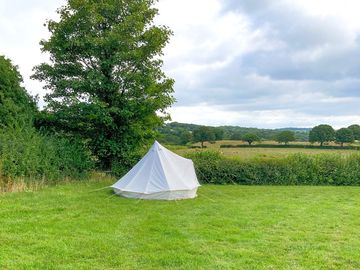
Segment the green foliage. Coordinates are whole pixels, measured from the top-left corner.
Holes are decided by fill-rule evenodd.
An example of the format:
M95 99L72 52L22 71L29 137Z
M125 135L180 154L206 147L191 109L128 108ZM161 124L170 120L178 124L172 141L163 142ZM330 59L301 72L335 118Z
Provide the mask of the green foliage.
M360 141L360 125L352 125L348 127L353 133L354 137L354 139Z
M322 147L325 142L329 142L334 141L335 137L335 132L333 128L329 125L326 125L322 124L324 125L319 125L315 127L310 131L309 136L309 140L311 143L318 142L319 142Z
M209 151L202 151L193 153L188 155L194 162L198 177L201 183L224 184L268 185L360 185L360 154L356 154L344 156L333 154L306 155L302 154L291 155L287 157L274 159L258 158L245 160L225 157L218 153Z
M154 128L161 125L169 117L165 110L175 101L172 95L174 81L166 77L162 70L162 52L172 33L167 27L155 25L153 21L158 12L153 6L156 0L137 0L121 1L117 0L99 1L70 0L58 10L60 21L48 21L47 26L51 34L50 39L41 41L42 51L50 55L51 64L44 63L37 66L33 77L46 83L47 89L51 91L46 97L48 105L36 125L49 129L79 136L87 141L92 151L98 158L103 168L110 168L113 161L125 162L132 153L155 137Z
M275 140L280 143L283 143L288 144L290 142L295 141L295 133L292 131L281 131L275 136Z
M335 135L336 139L336 142L341 144L342 147L344 143L350 143L354 142L354 135L351 129L347 128L342 128L338 130L337 130Z
M233 132L229 138L231 140L242 140L243 136L248 133L243 134L240 132L235 132L234 134Z
M36 105L35 101L26 91L21 85L22 81L22 77L18 71L16 66L13 65L10 60L0 55L0 128L4 128L10 126L28 123L32 121L32 118L36 110Z
M260 138L264 140L273 140L274 136L279 132L279 130L248 128L233 126L221 126L215 128L208 126L214 130L216 140L241 140L244 135L248 133L251 133L256 135ZM198 125L182 123L172 122L173 123L168 123L158 129L159 135L157 136L158 140L162 143L169 144L181 144L181 134L186 131L192 133L201 126ZM295 132L295 141L308 141L308 129L297 129L284 129Z
M213 127L213 131L215 136L215 140L220 141L218 140L223 140L224 136L224 132L223 128L219 127L215 127L214 129Z
M193 135L194 131L199 129L201 126L193 124L187 124L172 122L173 123L168 123L157 129L159 133L157 137L158 141L165 144L170 144L185 145L195 140ZM224 129L221 127L206 127L211 129L214 134L215 138L214 140L222 140L224 137Z
M185 132L187 132L192 134L195 129L199 128L199 126L194 124L186 124L174 122L170 122L172 123L167 123L157 129L158 133L157 140L162 143L165 144L174 144L181 145L181 135Z
M244 136L242 136L241 140L246 142L250 145L254 142L260 141L260 139L256 134L249 133L245 134Z
M185 145L189 143L193 140L193 136L191 132L187 131L183 131L180 136L180 143L181 145Z
M224 131L224 139L237 140L241 140L241 139L245 134L250 133L257 135L257 136L263 140L273 140L275 136L280 132L278 131L293 131L295 134L295 140L298 141L308 141L309 130L307 129L296 128L280 129L267 129L249 128L233 126L223 126L221 127Z
M214 129L209 127L203 126L200 127L194 130L193 134L193 138L195 142L201 142L202 149L204 146L204 142L208 141L210 142L215 140L216 138L214 131Z
M222 144L221 143L220 148L276 148L289 149L294 148L299 149L303 148L304 149L322 149L326 150L327 149L331 149L356 150L360 150L360 146L346 146L340 147L336 145L329 145L321 146L317 145L301 144L290 144L286 145L282 144L265 144L247 145L241 144L237 145L231 144Z
M129 168L131 168L136 165L136 164L146 153L146 151L137 151L128 156L126 160L114 160L112 163L111 171L111 175L115 176L118 179L125 175L129 170Z
M93 167L94 163L89 152L80 141L73 138L68 138L57 136L52 136L42 135L33 128L26 126L24 127L8 128L2 131L0 135L0 159L1 163L0 176L12 179L22 178L31 179L39 181L44 180L44 181L61 180L69 177L78 178L86 175Z
M0 55L0 178L15 181L20 178L27 180L45 181L58 180L69 177L76 178L83 176L93 167L93 162L89 153L81 142L77 140L58 136L52 136L42 135L37 132L33 126L33 119L37 111L35 99L32 98L21 85L22 78L16 67L11 64L11 61Z

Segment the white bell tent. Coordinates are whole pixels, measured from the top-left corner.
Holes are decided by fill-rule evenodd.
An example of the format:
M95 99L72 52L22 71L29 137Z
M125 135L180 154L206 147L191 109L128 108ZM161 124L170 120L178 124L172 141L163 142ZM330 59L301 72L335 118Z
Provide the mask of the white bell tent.
M155 142L147 154L123 177L113 185L111 186L116 194L119 195L130 198L134 198L156 200L173 200L195 198L196 196L197 190L200 185L197 179L194 167L192 160L186 159L170 151L155 141Z

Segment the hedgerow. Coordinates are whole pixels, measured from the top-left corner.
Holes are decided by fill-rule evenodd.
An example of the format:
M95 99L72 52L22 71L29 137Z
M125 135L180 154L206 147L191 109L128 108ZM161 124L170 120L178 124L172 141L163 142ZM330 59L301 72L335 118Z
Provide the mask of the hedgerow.
M0 132L0 177L11 179L21 178L31 180L53 181L68 178L80 178L86 175L95 165L90 153L79 140L52 135L42 135L31 127L18 128L9 128Z
M291 155L287 157L272 159L263 158L245 159L226 157L217 152L209 151L190 153L187 157L193 159L198 177L201 183L222 184L266 185L360 185L360 154L343 155L337 154L325 154L311 155L299 154Z

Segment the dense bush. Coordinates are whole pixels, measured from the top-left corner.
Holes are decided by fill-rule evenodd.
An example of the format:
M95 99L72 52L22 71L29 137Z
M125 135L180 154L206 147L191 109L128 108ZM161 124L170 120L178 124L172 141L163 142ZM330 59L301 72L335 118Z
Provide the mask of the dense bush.
M273 159L259 158L244 160L237 158L224 157L219 152L206 151L193 153L188 155L194 162L198 177L201 183L224 184L268 185L360 185L360 154L354 154L346 156L337 154L325 154L313 155L297 154L282 158Z
M125 161L120 161L116 160L112 162L111 173L111 175L116 176L114 177L120 178L126 174L132 167L136 165L136 164L142 157L140 154L140 152L135 152L135 153L128 157L129 158Z
M221 147L219 148L297 148L318 149L334 149L355 150L360 150L360 146L346 146L326 145L322 146L318 145L294 144L289 145L267 144L259 144L251 145L241 144L237 145L231 144L224 144L219 146Z
M27 93L26 89L21 86L22 82L22 77L18 71L17 66L14 66L11 61L4 56L0 55L0 128L4 128L16 124L29 122L32 118L37 110L36 105L36 100Z
M51 181L63 179L68 177L77 178L84 176L93 168L94 163L88 150L84 147L82 143L76 140L57 136L50 136L42 135L31 127L26 127L22 128L10 128L2 131L0 135L0 176L13 179L21 178Z

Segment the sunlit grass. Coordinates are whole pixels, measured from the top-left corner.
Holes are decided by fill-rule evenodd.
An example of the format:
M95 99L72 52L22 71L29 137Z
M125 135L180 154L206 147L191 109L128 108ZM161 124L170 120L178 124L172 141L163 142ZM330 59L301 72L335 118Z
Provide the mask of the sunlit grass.
M108 189L98 190L112 182L104 182L70 183L43 189L35 192L15 193L4 193L0 195L0 269L360 269L360 238L358 234L360 227L360 187L325 187L205 186L201 187L198 199L181 201L143 201L127 199L115 196Z

